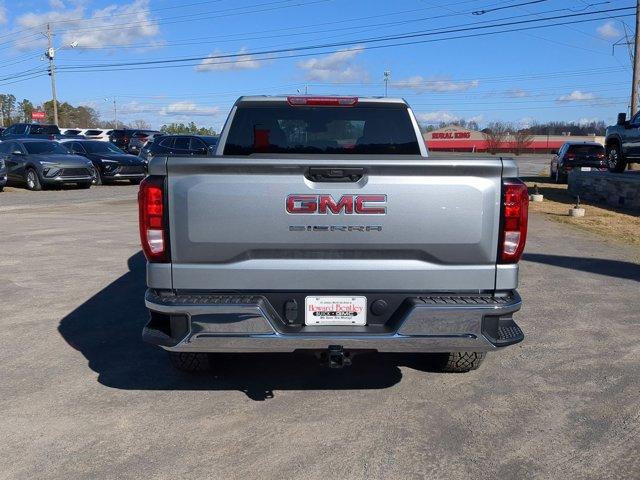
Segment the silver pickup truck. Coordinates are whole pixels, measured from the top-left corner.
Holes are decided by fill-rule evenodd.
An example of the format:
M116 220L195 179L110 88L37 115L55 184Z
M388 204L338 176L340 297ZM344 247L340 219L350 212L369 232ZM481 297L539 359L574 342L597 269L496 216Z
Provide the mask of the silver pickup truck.
M436 353L445 371L467 371L478 367L486 353L524 340L523 333L511 317L522 305L517 291L518 263L524 247L527 228L528 193L512 160L491 157L477 158L429 156L413 112L403 99L308 96L284 97L241 97L232 108L213 157L155 157L139 192L140 231L143 250L148 261L146 303L151 317L143 332L144 340L169 350L173 364L186 371L206 368L213 352L270 352L317 351L334 367L345 366L358 351Z

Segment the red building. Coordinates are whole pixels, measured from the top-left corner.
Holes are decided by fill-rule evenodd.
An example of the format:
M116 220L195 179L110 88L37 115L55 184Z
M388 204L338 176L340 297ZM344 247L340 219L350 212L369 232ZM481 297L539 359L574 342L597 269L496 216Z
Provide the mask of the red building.
M487 152L487 143L482 132L471 130L457 126L449 126L422 134L430 151L473 152ZM590 136L540 135L534 135L531 144L522 149L522 153L549 153L557 150L567 141L579 141L598 142L604 145L604 137ZM517 149L514 137L510 136L502 144L500 152L513 152Z

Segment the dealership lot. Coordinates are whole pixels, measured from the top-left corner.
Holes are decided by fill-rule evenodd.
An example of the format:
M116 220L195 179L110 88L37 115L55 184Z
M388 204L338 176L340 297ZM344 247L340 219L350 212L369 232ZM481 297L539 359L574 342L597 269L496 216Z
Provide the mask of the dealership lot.
M352 368L334 372L318 366L310 355L223 355L211 373L191 376L172 370L163 351L142 343L139 337L147 316L142 299L144 288L144 260L139 250L135 186L119 185L79 190L32 192L11 188L0 195L0 229L3 233L3 254L0 258L1 409L0 478L324 478L330 476L356 478L462 478L635 478L640 470L640 418L638 365L640 361L639 251L533 216L519 290L526 302L517 320L528 336L523 343L490 357L478 371L459 375L434 373L423 357L406 355L368 355L355 358ZM549 164L548 159L523 159L521 175L533 175Z

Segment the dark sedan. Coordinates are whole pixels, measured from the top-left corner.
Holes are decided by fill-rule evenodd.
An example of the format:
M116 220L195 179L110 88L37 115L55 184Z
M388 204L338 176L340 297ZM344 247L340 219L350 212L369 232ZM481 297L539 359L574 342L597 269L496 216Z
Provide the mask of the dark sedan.
M133 184L138 184L146 176L146 166L144 162L136 156L127 154L123 151L111 143L94 140L65 140L60 142L71 152L87 158L92 162L96 170L96 176L95 183L99 184L111 182L119 180L127 180Z
M7 173L7 185L24 185L30 190L40 190L44 187L61 185L71 183L83 188L89 188L93 183L95 172L93 165L86 158L69 153L63 146L54 141L33 139L5 140L0 145L0 156L5 162Z
M607 171L607 166L605 150L601 144L593 142L566 142L552 159L550 165L550 177L557 183L566 183L567 181L569 172L575 169L583 171Z

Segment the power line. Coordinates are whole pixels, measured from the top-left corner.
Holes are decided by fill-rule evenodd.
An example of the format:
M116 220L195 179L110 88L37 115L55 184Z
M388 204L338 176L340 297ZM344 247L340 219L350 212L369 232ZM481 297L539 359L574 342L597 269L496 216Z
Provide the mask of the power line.
M594 18L527 27L523 27L495 32L489 32L431 40L415 41L377 46L367 46L367 44L414 38L463 32L472 30L496 28L542 22L546 21L592 15L608 12L615 12L632 9L634 7L625 7L614 9L549 17L511 22L505 22L489 25L480 25L474 24L460 28L427 30L422 32L414 32L398 35L324 44L266 50L253 52L249 51L235 54L225 54L142 61L133 62L107 63L89 65L63 66L66 71L85 71L91 69L98 71L114 70L118 67L135 67L134 70L146 69L140 65L158 65L178 63L182 63L186 66L194 65L185 62L226 59L262 55L270 55L320 49L350 46L358 46L359 50L383 48L464 38L470 38L487 35L520 31L601 20L603 18ZM288 57L293 58L304 56L309 56L309 54L300 54L265 58L260 60L270 60ZM216 64L233 63L242 63L243 60L228 61L215 61ZM311 53L313 55L335 53L335 51ZM243 61L255 61L258 59L252 58Z

